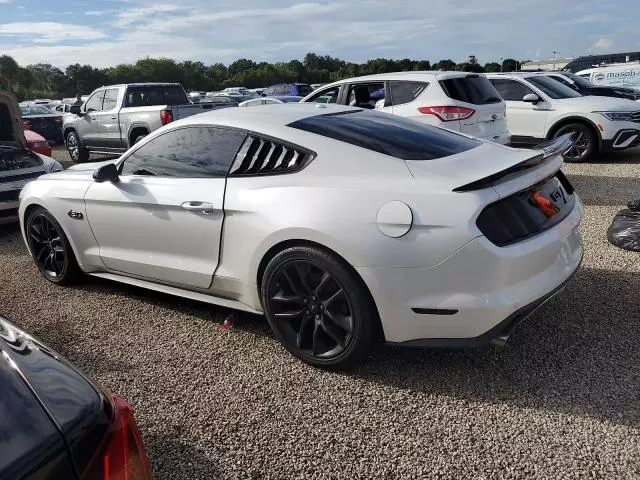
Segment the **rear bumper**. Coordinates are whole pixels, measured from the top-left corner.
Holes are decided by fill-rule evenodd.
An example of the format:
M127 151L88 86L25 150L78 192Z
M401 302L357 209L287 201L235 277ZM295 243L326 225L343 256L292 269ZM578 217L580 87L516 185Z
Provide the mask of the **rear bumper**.
M579 228L582 211L582 204L578 200L571 214L556 226L531 238L506 247L498 247L483 237L478 237L439 264L429 268L357 268L372 294L378 308L386 341L411 346L472 346L489 342L509 325L520 321L560 290L581 264L583 251Z

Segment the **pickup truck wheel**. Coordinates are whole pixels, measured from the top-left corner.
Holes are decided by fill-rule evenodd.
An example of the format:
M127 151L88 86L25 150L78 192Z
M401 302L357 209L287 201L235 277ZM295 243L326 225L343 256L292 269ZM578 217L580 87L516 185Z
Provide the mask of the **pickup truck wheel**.
M147 136L147 134L141 134L136 136L133 143L134 145L138 143L141 140Z
M75 131L72 131L67 134L66 141L66 145L67 149L72 161L79 163L85 162L89 160L89 153L81 144L77 134Z

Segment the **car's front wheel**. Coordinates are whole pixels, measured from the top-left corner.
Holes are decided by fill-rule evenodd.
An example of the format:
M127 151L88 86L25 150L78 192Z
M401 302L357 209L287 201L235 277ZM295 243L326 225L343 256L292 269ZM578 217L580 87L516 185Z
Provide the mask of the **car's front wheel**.
M29 213L26 223L25 228L30 251L38 268L44 277L51 282L62 285L72 284L80 278L82 273L77 263L74 253L62 228L49 211L41 207L37 207Z
M554 138L564 135L568 133L572 133L574 137L574 142L571 148L563 155L566 162L585 162L591 160L597 153L597 139L595 134L592 129L585 125L580 123L574 123L563 126L555 133Z
M71 131L67 134L66 141L66 145L67 149L72 161L79 163L87 162L89 159L89 153L82 145L79 138L77 133L75 131Z
M374 308L365 287L359 279L334 256L316 248L306 247L293 247L280 252L269 262L262 277L261 298L265 315L276 336L293 355L314 366L341 368L355 362L370 350L377 332L377 319Z

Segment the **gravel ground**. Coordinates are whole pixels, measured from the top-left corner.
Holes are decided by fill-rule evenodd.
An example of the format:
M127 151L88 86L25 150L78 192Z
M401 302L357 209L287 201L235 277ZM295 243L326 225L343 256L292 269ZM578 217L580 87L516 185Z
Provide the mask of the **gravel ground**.
M63 288L50 285L36 272L15 227L0 227L0 311L59 350L105 386L124 395L133 404L158 479L343 479L454 478L458 479L523 478L574 479L595 478L640 479L640 294L640 255L620 250L607 243L605 233L612 217L628 199L640 197L640 151L612 156L599 164L569 165L565 168L587 207L583 225L586 253L583 267L562 295L551 301L518 329L505 349L488 348L463 351L428 351L385 348L374 353L368 362L348 374L324 372L297 362L278 345L260 318L247 316L241 324L224 333L222 323L226 311L201 304L92 279L81 287Z

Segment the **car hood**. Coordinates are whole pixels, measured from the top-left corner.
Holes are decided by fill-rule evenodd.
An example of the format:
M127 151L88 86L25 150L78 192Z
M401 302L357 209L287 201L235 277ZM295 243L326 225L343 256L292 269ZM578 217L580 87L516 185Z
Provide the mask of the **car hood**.
M589 96L553 100L551 102L558 102L562 105L574 111L590 112L597 111L636 111L640 110L638 103L632 100L611 97Z
M13 96L6 92L0 91L0 125L2 129L2 141L14 141L25 147L26 147L26 140L23 133L22 121L17 101ZM4 130L10 128L10 132Z

